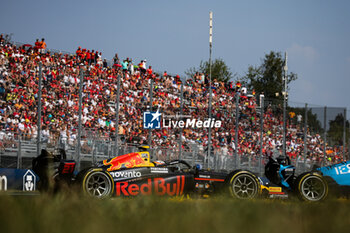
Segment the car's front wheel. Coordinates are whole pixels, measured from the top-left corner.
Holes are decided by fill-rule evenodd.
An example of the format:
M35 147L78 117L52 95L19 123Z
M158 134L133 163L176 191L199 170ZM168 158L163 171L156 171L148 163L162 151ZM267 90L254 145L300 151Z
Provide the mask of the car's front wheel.
M305 173L307 174L302 174L297 180L297 188L298 196L301 200L313 202L320 201L324 200L327 197L328 193L328 185L324 178L319 174L317 173Z
M232 176L229 183L229 187L231 195L232 196L239 199L252 199L257 197L258 196L260 187L259 182L256 176L252 173L248 171L239 171Z

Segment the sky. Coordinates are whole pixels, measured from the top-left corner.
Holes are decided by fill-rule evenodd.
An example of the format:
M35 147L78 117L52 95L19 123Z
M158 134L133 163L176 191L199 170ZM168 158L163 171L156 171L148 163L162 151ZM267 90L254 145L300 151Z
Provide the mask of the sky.
M312 106L346 107L348 120L350 116L350 36L350 0L237 0L215 0L178 0L174 1L160 0L136 0L130 1L108 0L62 0L58 1L42 0L1 0L0 33L13 33L12 40L25 43L34 43L36 38L44 38L50 48L74 53L78 46L101 51L104 58L111 59L116 52L123 59L130 57L136 64L142 59L147 59L147 64L152 66L154 70L183 76L187 69L199 66L201 60L209 60L209 12L213 11L213 37L212 58L222 58L233 72L243 77L250 65L259 66L264 55L272 51L288 53L288 71L298 74L298 79L290 84L289 102L294 105L303 107L305 102Z

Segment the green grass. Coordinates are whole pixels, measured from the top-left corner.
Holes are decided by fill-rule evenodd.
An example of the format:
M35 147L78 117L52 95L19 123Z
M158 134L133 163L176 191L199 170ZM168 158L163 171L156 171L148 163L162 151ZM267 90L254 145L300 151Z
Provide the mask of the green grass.
M314 232L321 233L348 232L350 228L350 201L334 200L326 202L313 204L296 201L266 200L241 201L223 197L208 199L187 199L183 200L154 197L144 197L128 199L118 198L106 200L96 200L71 194L67 196L58 195L53 197L48 195L34 196L14 196L0 195L0 232L5 233L19 232L34 233L69 233L86 232L93 233L97 232L106 233L111 232L115 233L120 232L126 233L157 232L165 233L176 232L207 233L226 232L230 233L239 232L252 232L257 233L262 232L275 233L301 232L310 233Z

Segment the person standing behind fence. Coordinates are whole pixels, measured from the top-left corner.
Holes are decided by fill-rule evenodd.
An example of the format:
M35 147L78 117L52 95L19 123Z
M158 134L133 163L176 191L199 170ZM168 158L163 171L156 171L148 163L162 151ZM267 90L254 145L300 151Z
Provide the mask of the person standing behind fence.
M44 38L43 37L40 43L40 48L39 52L42 54L44 54L46 50L47 46Z
M41 43L38 38L37 40L36 38L36 41L34 45L34 51L36 52L40 51L38 50L41 49Z

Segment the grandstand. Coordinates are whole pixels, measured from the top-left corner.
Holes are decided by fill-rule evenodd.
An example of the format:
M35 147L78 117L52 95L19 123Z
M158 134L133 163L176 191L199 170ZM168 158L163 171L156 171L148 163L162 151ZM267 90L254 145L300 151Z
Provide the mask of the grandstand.
M207 75L198 73L190 79L184 80L177 75L159 74L154 73L151 66L147 66L146 60L134 64L131 58L120 60L117 55L109 62L102 58L102 54L92 49L78 48L75 54L44 50L29 44L17 45L6 40L1 35L0 42L0 126L1 166L30 166L29 159L37 154L37 118L39 63L43 65L42 74L43 78L41 120L42 134L41 145L48 148L65 148L71 157L75 157L78 133L79 75L82 70L85 74L83 86L82 119L82 141L81 160L87 164L100 159L113 156L116 130L118 130L119 154L135 150L134 145L147 144L150 131L143 128L142 117L144 112L150 109L150 97L151 79L154 83L152 91L152 107L159 110L166 115L175 115L181 112L194 118L204 120L208 118L209 81ZM237 152L240 165L255 166L267 157L281 153L282 139L282 125L281 108L277 105L265 103L263 118L264 125L260 125L261 110L257 102L257 96L233 81L225 83L214 79L212 83L213 97L212 117L223 122L222 127L212 129L212 150L213 158L208 159L218 168L225 168L238 165L234 157ZM322 162L333 163L342 161L344 157L342 145L327 145L325 154L325 140L320 134L309 129L305 136L303 124L289 117L287 124L287 153L293 160L301 163ZM179 129L164 129L152 130L151 146L155 157L161 159L179 158ZM208 132L204 129L183 129L182 140L183 157L193 163L204 161L208 144ZM119 118L119 125L115 121L116 105L117 80L118 74L121 78ZM263 128L262 157L260 157L260 139L261 130ZM184 107L180 110L181 94L181 85L183 85L183 93ZM234 142L236 126L238 129L237 151ZM238 106L235 101L236 94L240 96ZM236 122L236 108L239 108L238 122ZM306 146L303 140L306 136Z

